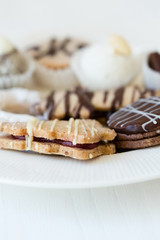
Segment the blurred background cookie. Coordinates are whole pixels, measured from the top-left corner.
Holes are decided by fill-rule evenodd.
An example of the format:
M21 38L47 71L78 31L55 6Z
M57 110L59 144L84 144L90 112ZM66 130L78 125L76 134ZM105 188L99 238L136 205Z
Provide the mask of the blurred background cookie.
M37 44L27 49L27 54L32 58L38 63L37 66L38 70L36 74L36 77L37 81L46 86L51 86L55 88L53 89L60 89L64 88L67 89L71 87L74 87L79 85L79 83L76 77L70 68L70 63L72 55L78 50L82 48L86 47L87 43L83 41L77 39L69 38L62 38L64 39L57 38L53 38L41 44ZM45 77L45 82L44 80Z
M29 61L28 57L25 56L24 53L20 52L9 40L3 37L0 37L0 88L5 88L22 86L26 86L30 84L34 70L34 65L33 61Z

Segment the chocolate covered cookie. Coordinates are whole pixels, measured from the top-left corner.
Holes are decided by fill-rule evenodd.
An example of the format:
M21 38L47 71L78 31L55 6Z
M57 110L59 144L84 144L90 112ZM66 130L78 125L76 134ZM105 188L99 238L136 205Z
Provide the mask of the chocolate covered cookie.
M144 148L152 146L159 145L160 143L160 97L151 97L147 99L140 99L136 102L130 105L123 108L111 115L108 121L108 126L113 129L117 132L117 136L116 141L117 148L124 149L135 149Z

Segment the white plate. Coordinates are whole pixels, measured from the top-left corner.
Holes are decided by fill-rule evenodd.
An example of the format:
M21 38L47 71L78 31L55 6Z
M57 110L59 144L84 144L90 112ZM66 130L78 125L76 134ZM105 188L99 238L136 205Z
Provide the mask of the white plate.
M12 151L0 150L0 182L11 184L34 187L57 188L84 188L95 187L112 186L133 183L155 179L160 177L160 147L155 147L146 149L133 151L106 156L102 156L93 160L83 161L74 160L69 158L53 156L48 156L36 154Z
M155 179L160 177L160 147L155 147L146 149L133 151L106 156L102 156L93 160L87 161L80 161L58 156L48 156L21 152L0 150L0 182L17 185L34 187L57 188L83 188L96 187L113 186L133 183ZM141 53L154 49L153 46L151 48L147 47L141 48L136 48L135 52Z

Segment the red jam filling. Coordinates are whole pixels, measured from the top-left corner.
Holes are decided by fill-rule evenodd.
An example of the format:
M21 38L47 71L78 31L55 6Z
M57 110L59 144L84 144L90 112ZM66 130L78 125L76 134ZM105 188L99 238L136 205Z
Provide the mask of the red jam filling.
M66 141L58 139L51 140L43 138L40 138L34 137L33 141L45 143L54 143L69 147L78 148L87 149L89 149L87 150L92 149L96 147L101 144L102 144L104 143L100 141L100 142L95 143L79 144L74 145L72 142L68 141ZM13 138L16 139L21 140L25 140L25 136L16 136L12 135Z

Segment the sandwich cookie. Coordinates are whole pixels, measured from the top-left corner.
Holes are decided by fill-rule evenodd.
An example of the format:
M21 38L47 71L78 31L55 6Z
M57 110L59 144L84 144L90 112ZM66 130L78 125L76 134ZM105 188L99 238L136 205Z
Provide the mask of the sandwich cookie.
M116 131L117 135L115 142L118 149L137 149L155 146L160 144L160 97L151 97L147 99L140 99L136 102L130 105L123 108L111 115L108 121L108 126Z
M116 135L115 131L103 126L95 120L80 120L71 118L67 121L60 120L56 119L52 121L41 121L34 118L29 118L28 122L1 122L0 131L6 134L0 137L0 149L9 149L23 151L31 151L40 153L45 154L52 154L66 156L82 160L92 159L93 158L105 154L111 154L115 153L115 146L112 142Z

